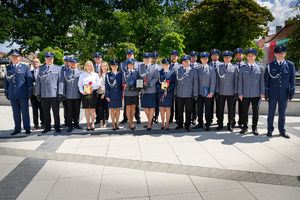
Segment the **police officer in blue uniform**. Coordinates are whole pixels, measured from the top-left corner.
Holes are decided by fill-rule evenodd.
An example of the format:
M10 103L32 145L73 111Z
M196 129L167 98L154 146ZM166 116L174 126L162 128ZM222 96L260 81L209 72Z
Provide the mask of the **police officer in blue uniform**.
M143 55L143 62L139 64L138 73L139 71L139 79L143 79L144 81L143 89L142 89L140 97L141 97L141 107L144 108L145 113L148 119L147 125L143 128L147 128L147 130L151 130L153 116L155 111L157 95L156 84L158 80L158 72L155 67L155 65L151 65L150 61L152 56L152 54L146 51Z
M235 117L236 113L236 104L238 101L238 117L239 115L238 124L241 129L243 127L242 118L242 101L238 98L236 98L234 102L233 120L233 127L235 127L236 123ZM244 55L244 49L240 48L236 48L234 51L236 62L234 63L237 67L238 71L244 64L245 66L245 62L243 61Z
M198 97L197 101L198 109L198 124L194 127L195 129L199 128L203 128L203 109L205 105L205 118L206 122L205 125L206 131L209 131L212 122L213 110L212 111L213 98L215 90L216 82L216 78L215 69L211 66L208 65L208 58L210 54L207 52L202 52L200 53L201 61L201 65L200 63L197 70L198 72Z
M70 69L63 72L63 84L64 88L63 97L65 100L67 108L67 122L68 128L67 132L71 132L73 129L73 127L78 129L82 129L83 128L79 126L80 106L81 102L80 96L80 92L78 86L79 77L82 72L83 74L83 70L77 68L78 59L74 56L70 56L68 59L69 65L70 65ZM74 124L71 124L73 120Z
M157 64L158 59L159 55L159 53L157 52L153 52L152 55L151 62L152 66L153 64L157 72L159 72L162 68L162 66ZM156 104L155 113L152 121L155 123L158 123L159 109L159 105L158 98L156 98Z
M192 113L194 98L195 100L198 96L198 75L197 70L191 67L190 64L190 56L188 55L183 55L181 59L182 59L182 67L175 71L176 75L176 81L174 95L178 96L177 97L178 115L178 125L175 129L177 130L183 128L183 113L185 109L185 129L190 132L191 117L191 113Z
M236 66L231 63L233 52L227 50L222 53L224 58L224 63L218 63L216 69L217 79L216 88L216 92L218 100L218 121L217 119L218 126L217 130L221 130L223 127L224 112L225 102L227 99L228 117L227 130L232 131L233 131L232 127L233 121L233 110L234 100L237 95L238 81L238 72Z
M9 54L11 57L13 64L6 66L6 72L4 80L4 86L5 94L6 98L10 101L12 107L14 122L15 125L14 130L10 135L15 135L21 132L21 114L23 121L23 126L26 131L26 134L31 134L30 127L29 108L28 101L33 93L33 83L31 71L29 66L20 63L21 53L17 50L12 50Z
M118 71L118 60L111 60L110 63L112 71L107 73L105 81L105 96L108 102L108 107L110 108L110 112L112 123L112 130L118 130L119 128L118 122L119 122L120 109L122 106L122 93L123 89L122 84L122 72Z
M51 130L51 123L50 106L52 109L55 123L54 126L56 133L61 132L60 125L59 107L59 103L63 96L63 77L61 71L61 67L57 65L53 64L54 58L54 53L50 52L44 53L45 59L46 64L40 66L36 83L36 90L37 96L41 101L44 112L45 122L45 128L42 133L46 133Z
M200 64L196 62L198 61L197 60L198 52L196 51L192 51L188 54L191 56L191 64L190 64L192 68L198 69ZM193 107L192 118L192 124L195 125L196 123L197 116L198 112L197 100L194 99Z
M257 126L259 116L258 115L260 103L262 98L264 98L265 91L264 74L263 68L259 65L255 63L257 52L256 48L249 48L246 52L247 58L247 62L244 66L239 69L239 77L238 92L239 98L242 102L242 117L243 127L240 133L243 134L247 132L248 124L248 113L250 102L252 105L253 116L252 121L252 132L254 135L258 135Z
M134 57L135 53L133 49L127 49L126 52L126 58L128 59L122 62L121 63L119 69L122 73L127 71L128 70L127 65L127 60L130 59L134 59ZM135 109L135 117L138 125L139 124L141 123L140 118L140 111L139 106L136 106ZM126 123L127 121L126 110L126 106L124 107L123 120L122 119L121 124ZM135 60L134 65L134 69L138 70L138 68L139 62Z
M221 52L217 49L212 49L211 52L211 57L212 61L208 64L211 66L216 70L217 66L220 62L219 59ZM219 101L218 98L213 98L215 99L216 109L216 117L218 117L219 110L218 106L219 102L218 104ZM212 104L212 110L214 110L214 101ZM217 95L218 94L214 95L217 96Z
M102 57L102 53L98 52L95 52L94 55L94 62L95 60L94 68L94 72L98 74L99 74L100 69L101 67L101 63L103 59ZM95 124L99 124L100 122L100 117L99 117L100 115L98 111L100 109L96 109L96 119ZM99 102L97 100L97 107L99 106Z
M175 71L182 66L181 64L176 61L178 61L179 53L177 50L173 50L169 53L171 54L171 59L170 57L171 63L169 69ZM174 114L174 110L175 112L175 120L177 124L178 122L177 104L176 97L175 98L174 96L173 101L171 108L171 114L170 118L169 123L172 123L173 122Z
M285 113L288 101L292 99L295 93L295 68L294 63L285 59L287 48L281 45L274 49L275 56L277 60L268 64L266 68L265 75L265 97L268 102L269 100L268 120L267 118L268 123L267 130L268 128L267 136L271 138L274 128L273 124L276 107L278 103L278 111L279 115L278 122L278 128L281 136L287 138L291 137L286 133L285 126Z
M126 115L128 119L129 127L132 130L136 129L135 128L133 124L133 119L135 111L135 106L136 108L139 104L139 91L137 87L136 86L136 82L139 76L139 74L138 69L134 68L135 59L129 58L127 61L128 69L123 71L122 83L125 84L124 93L124 102L126 109Z

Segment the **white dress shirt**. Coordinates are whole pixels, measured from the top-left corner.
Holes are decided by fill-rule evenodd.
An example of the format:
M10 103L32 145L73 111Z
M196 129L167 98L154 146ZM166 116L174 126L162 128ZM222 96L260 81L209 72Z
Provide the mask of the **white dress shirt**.
M97 90L99 88L100 84L100 80L98 74L94 72L89 72L91 73L84 72L83 74L82 72L79 78L78 84L79 90L82 93L84 93L84 85L89 85L89 82L92 82L91 87L92 85L93 90Z

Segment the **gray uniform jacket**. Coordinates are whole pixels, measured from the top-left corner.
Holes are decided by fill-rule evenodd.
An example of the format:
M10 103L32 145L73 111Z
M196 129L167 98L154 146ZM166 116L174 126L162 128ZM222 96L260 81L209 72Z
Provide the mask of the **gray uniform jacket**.
M52 64L48 70L47 65L43 65L39 67L38 72L38 74L36 82L36 94L41 96L43 98L53 98L58 96L59 95L63 95L63 77L61 71L61 67L53 64L53 66Z
M256 64L253 65L253 69L252 71L250 66L247 62L243 67L240 68L239 73L238 96L239 95L244 95L242 96L247 98L255 97L259 97L261 93L262 94L265 94L264 72L262 67L260 65Z
M198 67L197 72L198 70L198 88L199 88L198 92L199 96L205 97L207 94L216 92L215 91L216 81L216 76L215 69L211 66L208 65L208 64L204 66L201 64L199 64ZM206 93L205 91L206 89Z
M137 88L136 87L136 80L138 79L139 73L138 75L138 70L134 68L132 73L128 70L127 70L122 73L123 77L122 78L122 84L126 84L125 90L124 92L124 96L138 96L139 92ZM129 88L127 85L131 86L133 88Z
M79 79L81 73L83 73L83 70L79 69L71 70L72 69L66 71L65 70L63 74L64 86L64 92L63 96L67 99L80 99L80 92L78 87L78 83Z
M151 86L143 91L145 92L143 93L150 94L155 93L157 92L156 88L156 84L158 80L158 72L155 67L155 65L151 65L150 63L147 67L144 63L140 63L139 66L138 70L139 74L139 78L142 79L147 79L147 83Z
M189 65L193 68L198 69L200 67L200 63L194 62L196 63L192 63Z
M175 71L179 69L182 65L176 62L177 63L172 64L174 63L171 63L169 69Z
M216 73L217 80L216 89L216 93L218 93L220 95L231 96L237 94L238 84L238 71L236 65L234 65L231 63L229 63L226 71L226 67L225 63L219 63L217 64Z
M197 97L198 95L198 74L196 69L190 67L190 66L185 69L184 68L183 66L179 68L179 69L175 71L176 77L175 87L174 94L175 95L182 98L190 98Z

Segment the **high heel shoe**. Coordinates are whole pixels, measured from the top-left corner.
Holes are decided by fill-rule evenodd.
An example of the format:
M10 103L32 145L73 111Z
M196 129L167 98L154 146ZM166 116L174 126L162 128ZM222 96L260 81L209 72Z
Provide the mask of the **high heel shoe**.
M161 127L162 130L166 128L165 127Z

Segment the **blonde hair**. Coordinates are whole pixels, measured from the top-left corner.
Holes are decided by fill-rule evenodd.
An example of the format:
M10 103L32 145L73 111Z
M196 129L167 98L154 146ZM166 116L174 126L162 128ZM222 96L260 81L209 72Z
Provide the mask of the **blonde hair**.
M84 70L86 73L87 70L86 69L88 65L91 65L92 67L92 72L94 72L94 67L92 62L91 61L87 61L84 66Z
M103 64L105 64L107 68L107 73L111 71L110 70L108 63L104 61L102 61L100 65L99 74L99 75L101 78L103 73L102 68Z

